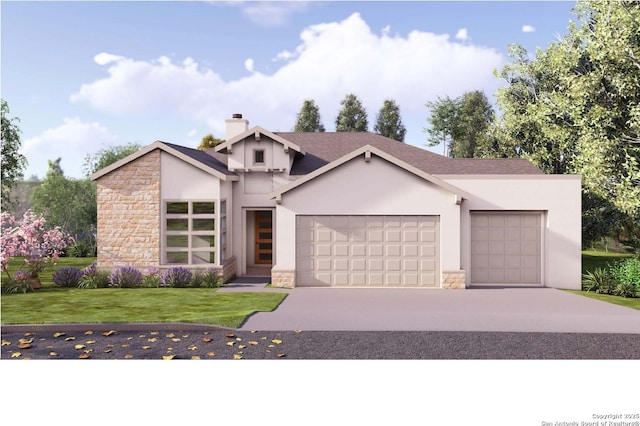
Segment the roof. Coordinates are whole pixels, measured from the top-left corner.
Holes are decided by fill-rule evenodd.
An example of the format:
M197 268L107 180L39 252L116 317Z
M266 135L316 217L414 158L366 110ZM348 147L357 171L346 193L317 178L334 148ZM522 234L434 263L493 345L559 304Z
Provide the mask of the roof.
M290 149L304 155L304 151L297 145L291 141L265 129L259 126L255 126L212 148L216 152L226 152L231 153L233 145L245 139L250 136L254 136L256 140L260 140L262 135L267 137L283 145L286 151Z
M366 145L371 145L425 172L436 175L455 174L544 174L541 170L527 160L516 158L484 159L456 159L443 156L424 149L369 132L276 132L277 135L298 145L307 153L303 156L298 154L291 171L291 175L305 175Z
M202 151L173 144L161 141L157 141L132 154L98 171L91 176L91 180L96 180L105 175L157 149L161 150L223 180L237 180L238 178L236 174L228 170L226 164Z
M270 198L275 198L279 203L283 194L308 182L360 156L364 157L365 161L369 161L372 155L379 157L447 191L454 195L453 201L459 205L463 198L468 198L468 194L454 186L429 173L423 171L403 161L384 151L369 144L367 144L350 152L347 154L321 167L293 182L278 189L270 194Z

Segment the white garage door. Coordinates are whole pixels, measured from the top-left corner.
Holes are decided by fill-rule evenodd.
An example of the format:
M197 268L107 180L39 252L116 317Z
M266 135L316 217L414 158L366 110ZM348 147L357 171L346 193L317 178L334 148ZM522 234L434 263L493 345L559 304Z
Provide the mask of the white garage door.
M296 222L297 227L296 246L296 286L373 286L440 287L439 270L439 218L435 216L298 216Z
M541 230L542 216L540 212L522 213L501 213L471 212L471 284L541 284L541 265L542 253Z

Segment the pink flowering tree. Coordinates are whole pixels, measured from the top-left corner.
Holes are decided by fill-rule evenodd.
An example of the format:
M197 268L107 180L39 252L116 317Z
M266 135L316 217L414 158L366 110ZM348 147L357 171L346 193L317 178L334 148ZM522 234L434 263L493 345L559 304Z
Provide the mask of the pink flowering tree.
M37 277L38 273L50 262L54 264L64 249L73 243L73 238L61 231L60 227L55 227L51 229L46 228L46 221L42 215L37 216L30 210L26 211L20 223L13 216L5 212L1 213L1 254L0 262L2 270L11 278L8 268L8 263L11 258L21 256L25 258L25 265L33 277Z

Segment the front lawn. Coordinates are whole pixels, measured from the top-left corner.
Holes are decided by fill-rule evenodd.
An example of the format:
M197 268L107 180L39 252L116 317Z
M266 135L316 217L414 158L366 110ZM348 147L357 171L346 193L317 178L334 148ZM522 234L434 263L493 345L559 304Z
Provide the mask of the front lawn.
M286 293L259 293L255 292L237 293L220 293L214 288L119 288L91 289L57 288L50 279L56 269L67 266L83 268L89 265L96 258L60 258L57 265L40 274L43 288L32 292L12 294L1 294L1 324L50 324L73 323L96 323L117 322L121 323L162 322L179 322L208 324L234 328L241 326L249 316L256 312L273 311L286 298ZM22 261L14 259L10 265L13 274Z

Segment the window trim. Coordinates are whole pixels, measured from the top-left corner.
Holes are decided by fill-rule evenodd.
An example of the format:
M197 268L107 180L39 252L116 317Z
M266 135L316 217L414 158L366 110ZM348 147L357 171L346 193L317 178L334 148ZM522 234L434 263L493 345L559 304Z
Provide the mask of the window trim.
M254 149L253 152L253 165L256 166L264 166L266 163L266 154L265 149ZM258 161L258 157L259 153L261 155L262 159L262 161Z
M219 243L220 245L220 227L221 225L219 209L221 204L221 200L215 199L164 199L162 202L162 215L161 254L160 264L164 266L177 266L181 265L188 266L209 265L207 266L220 265ZM167 223L169 219L187 219L187 230L167 230ZM213 220L213 230L193 230L193 222L196 219L209 219ZM170 236L187 236L187 247L172 247L167 245L167 238ZM198 247L194 245L194 237L199 236L213 237L213 246L207 247ZM169 203L187 203L187 213L167 213ZM194 213L194 204L199 203L213 203L213 213ZM187 253L186 263L174 263L168 261L168 253ZM213 253L213 263L199 263L194 261L198 252Z

